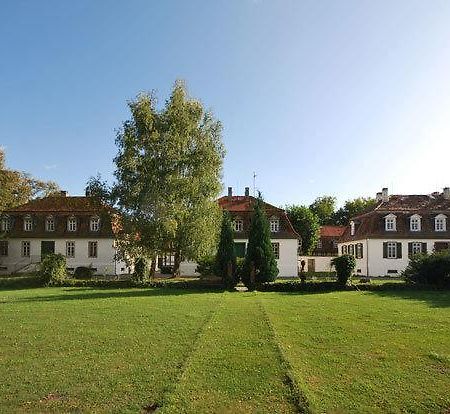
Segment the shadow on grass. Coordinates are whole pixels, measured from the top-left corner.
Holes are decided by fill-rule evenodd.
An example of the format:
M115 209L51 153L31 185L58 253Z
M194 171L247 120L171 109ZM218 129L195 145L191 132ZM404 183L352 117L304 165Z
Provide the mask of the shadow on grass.
M427 303L431 307L439 308L443 308L450 307L450 290L435 290L413 289L406 285L403 289L381 290L371 290L370 294L376 295L387 298L400 299L413 300Z

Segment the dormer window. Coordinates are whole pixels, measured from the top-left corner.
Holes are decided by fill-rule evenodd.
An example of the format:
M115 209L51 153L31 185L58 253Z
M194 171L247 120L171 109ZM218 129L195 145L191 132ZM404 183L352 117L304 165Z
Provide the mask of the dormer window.
M100 227L100 218L98 217L92 217L90 220L90 231L95 232L99 231Z
M244 220L236 218L238 219L233 220L232 224L233 226L233 230L236 232L242 232L243 230L243 221Z
M410 231L421 231L421 216L420 216L416 214L410 217Z
M354 236L355 234L355 223L356 222L352 221L350 223L350 232L351 236Z
M23 227L24 231L32 231L33 227L33 222L31 217L29 216L25 216L24 219L23 223Z
M70 217L67 222L67 230L70 232L75 232L77 229L77 221L75 217Z
M46 218L46 231L51 232L55 231L55 221L54 217L50 216Z
M1 219L0 226L0 230L3 232L8 232L10 229L11 224L10 219L8 216L2 216Z
M278 218L276 217L272 217L270 220L270 231L273 233L279 232L280 226L280 222Z
M396 216L392 214L390 214L385 217L385 230L388 231L396 231Z
M435 231L439 232L443 232L446 231L446 220L447 216L443 214L440 214L435 217Z

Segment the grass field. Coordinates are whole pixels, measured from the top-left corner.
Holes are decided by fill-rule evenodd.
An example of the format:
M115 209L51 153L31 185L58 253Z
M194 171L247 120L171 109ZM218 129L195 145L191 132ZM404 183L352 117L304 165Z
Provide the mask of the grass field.
M443 413L450 408L450 292L424 292L408 290L316 293L257 292L253 293L206 292L172 289L37 288L17 290L0 290L0 412L128 412L189 413L312 412L357 413L390 412Z

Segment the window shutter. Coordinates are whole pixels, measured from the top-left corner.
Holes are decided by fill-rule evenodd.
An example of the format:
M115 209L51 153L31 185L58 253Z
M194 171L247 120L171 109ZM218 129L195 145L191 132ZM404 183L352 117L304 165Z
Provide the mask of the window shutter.
M362 259L364 255L363 252L363 245L364 244L360 243L360 258Z
M398 242L397 245L397 258L402 258L402 243Z
M412 257L413 253L413 244L414 243L410 242L408 244L408 257Z
M425 253L426 255L427 251L427 243L425 242L423 242L422 245L421 253Z
M383 242L383 258L387 258L387 242Z

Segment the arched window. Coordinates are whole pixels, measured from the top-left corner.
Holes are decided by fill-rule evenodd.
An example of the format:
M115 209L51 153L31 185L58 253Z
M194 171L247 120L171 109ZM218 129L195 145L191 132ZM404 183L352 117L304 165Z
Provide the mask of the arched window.
M1 217L0 227L0 231L5 232L9 231L11 226L11 224L9 216L5 216L7 215Z
M48 216L46 219L46 231L53 232L51 231L55 231L55 220L53 216Z
M385 230L388 231L396 231L396 217L394 214L390 214L386 216L385 217Z
M100 218L96 216L95 217L91 217L90 222L90 231L96 232L99 231L100 227Z
M410 231L420 231L421 229L421 216L417 214L415 214L410 217Z
M73 217L69 217L67 223L67 230L70 232L75 232L77 229L77 222L76 218L72 216Z
M242 232L243 230L243 220L239 218L235 218L232 223L233 230L236 232Z
M32 231L33 227L33 222L31 216L25 216L24 219L23 223L23 227L24 231Z
M447 216L443 214L440 214L435 217L435 231L446 231L446 220Z
M271 217L269 223L270 221L270 231L273 233L279 232L280 227L280 223L279 218L274 216L275 217Z

